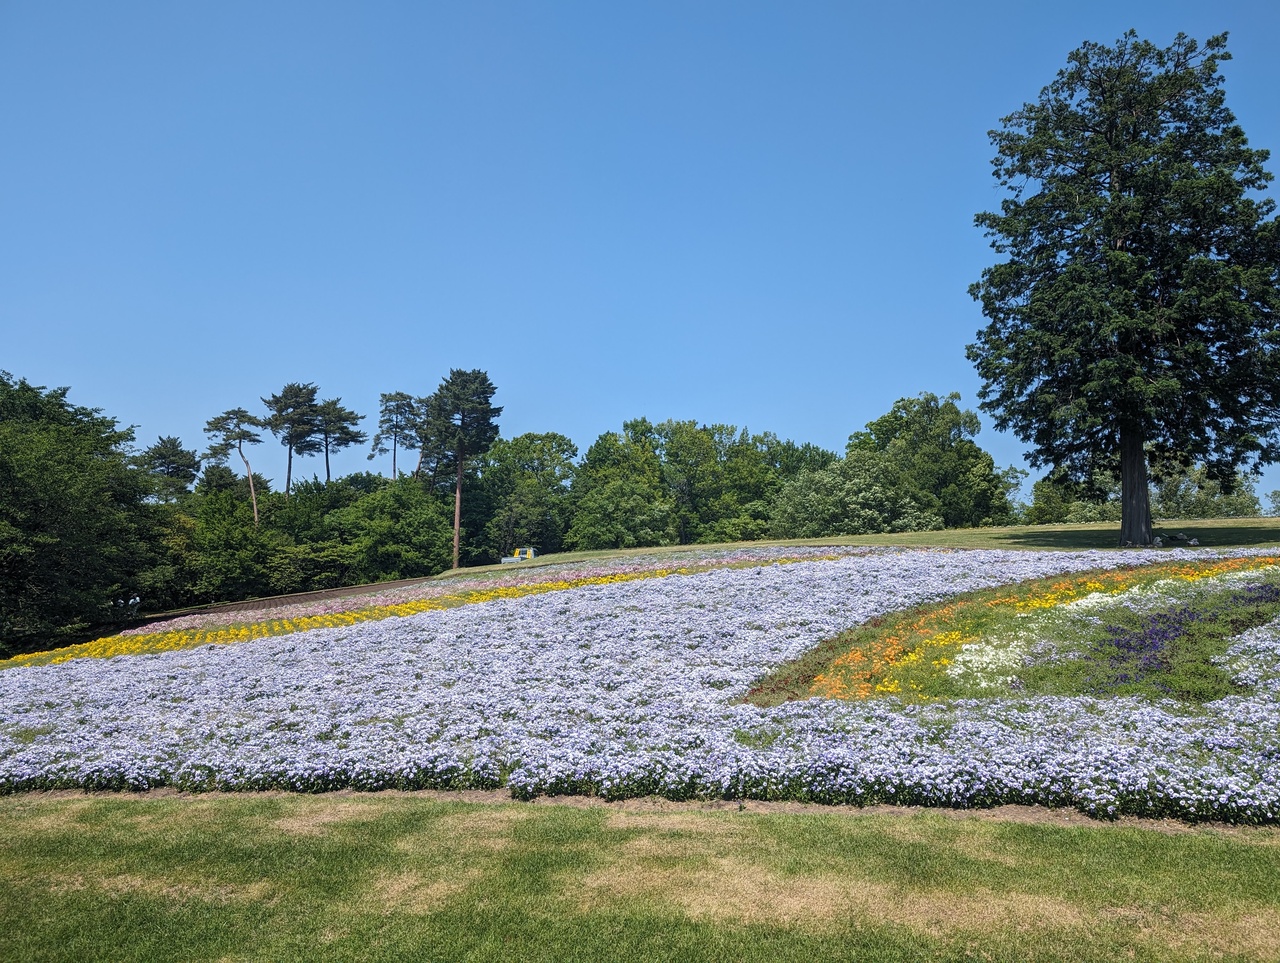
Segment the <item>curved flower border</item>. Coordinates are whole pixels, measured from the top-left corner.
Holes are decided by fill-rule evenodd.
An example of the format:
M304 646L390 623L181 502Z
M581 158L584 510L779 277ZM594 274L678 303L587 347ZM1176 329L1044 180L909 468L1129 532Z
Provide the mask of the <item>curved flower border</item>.
M766 709L732 703L756 678L844 628L884 612L980 588L1058 573L1129 564L1133 555L1092 552L899 551L614 583L259 640L251 644L16 669L0 674L0 789L137 789L166 785L192 790L508 787L515 797L560 793L778 799L861 804L881 801L963 807L1015 802L1075 807L1096 815L1138 814L1272 823L1280 819L1280 629L1272 625L1240 637L1229 658L1255 691L1209 704L1203 712L1131 699L1005 698L908 707L890 699L859 703L817 699Z

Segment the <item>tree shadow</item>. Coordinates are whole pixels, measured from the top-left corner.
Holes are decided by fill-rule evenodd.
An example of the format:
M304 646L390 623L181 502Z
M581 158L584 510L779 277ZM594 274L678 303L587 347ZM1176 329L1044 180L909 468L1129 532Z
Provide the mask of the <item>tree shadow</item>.
M1183 547L1224 548L1280 545L1280 519L1196 520L1182 522L1156 523L1154 533L1160 538L1164 549ZM992 541L1015 547L1068 550L1089 549L1110 549L1119 547L1119 524L1113 526L1040 526L1015 529L992 535ZM1190 546L1191 540L1196 540L1199 546Z

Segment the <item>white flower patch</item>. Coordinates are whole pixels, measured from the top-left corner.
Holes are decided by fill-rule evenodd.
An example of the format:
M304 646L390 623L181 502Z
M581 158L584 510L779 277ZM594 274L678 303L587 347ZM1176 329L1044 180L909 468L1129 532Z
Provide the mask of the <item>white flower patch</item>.
M1025 631L998 636L985 637L963 644L945 668L947 675L981 690L1007 692L1016 679L1018 670L1024 667L1028 653L1038 638Z
M1140 614L1162 611L1175 601L1189 601L1206 592L1227 590L1253 584L1275 572L1273 566L1267 568L1223 573L1207 579L1190 580L1179 578L1160 579L1148 585L1133 586L1118 592L1095 592L1057 607L1065 613L1080 614L1122 606L1130 611Z

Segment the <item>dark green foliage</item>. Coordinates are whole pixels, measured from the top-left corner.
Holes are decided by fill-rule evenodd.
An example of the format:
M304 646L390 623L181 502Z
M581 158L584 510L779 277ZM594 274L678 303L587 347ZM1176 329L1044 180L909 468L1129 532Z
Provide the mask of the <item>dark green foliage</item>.
M484 371L453 369L422 407L424 427L422 447L425 454L429 448L435 460L433 476L452 471L454 483L454 510L453 567L458 568L460 556L463 481L468 472L490 447L498 436L497 420L503 407L491 405L496 389Z
M959 408L960 395L954 392L943 398L925 391L916 398L900 398L886 415L867 424L866 430L850 436L849 450L878 451L886 455L883 481L910 494L923 511L940 517L945 528L1006 524L1011 520L1010 486L1016 486L1017 476L997 471L992 457L972 440L981 431L977 414Z
M317 437L324 455L326 473L325 480L327 484L331 480L330 465L330 454L348 447L364 444L368 439L367 434L356 427L365 417L342 406L340 398L326 400L320 403L316 410Z
M216 465L222 464L234 448L244 463L255 527L259 523L259 515L255 477L244 449L245 444L260 444L262 439L259 432L255 430L265 427L265 422L242 408L235 408L227 411L209 420L204 430L210 438L210 445L203 458Z
M510 440L498 439L490 447L481 470L482 487L492 507L485 531L486 544L494 557L507 556L516 546L529 545L544 553L560 551L567 531L570 513L570 492L578 449L566 436L554 433L537 434L527 433Z
M313 384L288 383L279 394L261 399L269 414L264 424L281 442L287 449L286 483L284 491L287 496L291 491L293 455L317 454L325 448L320 436L321 432L319 404L317 400L317 387Z
M1256 517L1262 513L1252 478L1244 474L1238 475L1228 487L1211 477L1202 465L1186 470L1175 466L1155 485L1152 501L1153 518L1168 520L1204 518L1237 518ZM1117 521L1122 517L1119 484L1106 478L1094 479L1090 484L1077 484L1061 473L1054 473L1034 483L1032 504L1027 507L1023 520L1026 524Z
M782 487L772 506L771 535L776 538L801 538L893 532L925 531L942 527L942 520L919 503L911 491L893 484L894 469L886 453L870 449L853 448L839 463L818 471L805 470Z
M1017 487L1022 473L1012 469L997 472L992 457L972 440L980 429L976 414L958 407L958 393L942 398L927 392L918 397L899 399L887 414L867 424L866 430L851 435L844 460L816 458L778 487L770 498L769 531L773 537L787 538L917 531L1009 523L1014 513L1008 495Z
M98 410L73 405L66 400L67 388L47 390L0 371L0 647L10 652L32 640L46 641L114 618L116 599L128 598L140 590L138 578L149 562L150 511L144 502L152 490L147 474L135 467L126 449L134 435Z
M1228 486L1211 477L1204 467L1198 466L1192 469L1176 472L1157 482L1154 493L1153 512L1156 517L1167 519L1246 517L1256 517L1262 513L1253 478L1240 473Z
M398 449L412 450L418 447L417 431L422 415L419 401L406 392L381 393L378 431L373 438L369 461L376 456L392 453L392 478L398 477Z
M280 534L267 527L254 524L250 508L240 496L229 490L217 490L203 496L196 507L193 538L195 578L194 593L200 602L235 600L272 595L269 568L273 552L286 543Z
M1129 33L1112 48L1089 42L1070 54L1068 65L1035 101L1008 116L990 136L999 153L993 162L996 179L1009 193L998 211L976 216L1004 260L986 269L971 290L990 322L967 351L984 382L981 407L1030 445L1032 464L1054 466L1078 481L1102 474L1122 477L1122 540L1144 545L1152 540L1145 466L1203 464L1210 477L1229 482L1244 464L1273 462L1280 453L1280 236L1272 202L1256 195L1268 186L1267 151L1253 150L1226 105L1217 65L1228 58L1225 35L1212 37L1202 46L1181 34L1164 50Z
M568 547L582 550L662 545L674 542L674 506L663 485L662 464L657 452L657 438L652 424L644 418L625 422L621 433L609 432L603 434L591 445L575 473L572 489L572 521L564 542Z
M200 470L200 460L196 451L183 448L179 438L172 436L162 436L139 456L139 463L151 476L155 497L164 502L173 502L189 491Z
M578 500L572 524L566 538L567 546L583 550L642 547L670 544L674 541L673 505L668 501L653 497L653 490L641 481L617 476L592 488Z
M1046 477L1033 484L1033 501L1026 511L1024 521L1031 525L1060 523L1067 521L1074 501L1070 485L1052 477Z
M387 485L389 480L376 475L352 475L326 483L315 478L299 482L294 486L292 496L272 503L268 518L269 524L299 543L322 541L330 536L325 520L330 513L354 504L362 497ZM373 484L365 486L366 479L372 480Z
M807 469L825 467L836 460L835 454L811 445L798 446L771 434L754 435L730 425L700 425L694 421L668 421L655 425L643 418L625 422L621 433L603 433L590 448L576 473L572 491L573 517L566 545L598 548L752 540L768 534L771 505L784 481Z
M352 550L353 583L408 578L435 574L449 567L450 524L437 500L425 491L422 485L409 478L403 478L386 485L344 508L331 512L326 518L326 524L335 542Z

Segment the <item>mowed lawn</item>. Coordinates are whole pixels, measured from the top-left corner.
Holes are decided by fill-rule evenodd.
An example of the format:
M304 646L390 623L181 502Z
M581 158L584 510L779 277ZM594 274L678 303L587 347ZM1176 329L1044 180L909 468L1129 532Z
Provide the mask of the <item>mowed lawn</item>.
M641 799L629 803L457 801L441 794L14 796L0 799L0 960L920 960L1116 960L1275 959L1280 953L1280 829L1133 822L1099 823L1071 814L1021 808L980 813L723 804L712 808Z

